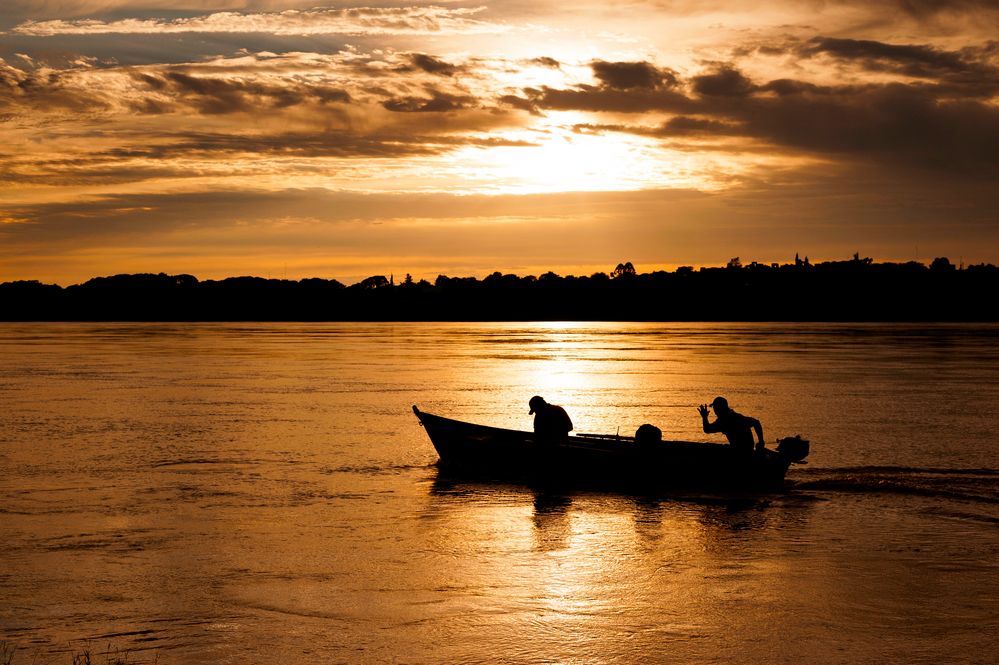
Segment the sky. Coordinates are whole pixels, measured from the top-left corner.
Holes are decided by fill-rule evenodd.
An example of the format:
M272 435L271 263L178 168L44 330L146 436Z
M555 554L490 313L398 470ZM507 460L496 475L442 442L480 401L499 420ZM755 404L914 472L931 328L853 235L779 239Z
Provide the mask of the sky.
M999 263L999 4L992 0L696 0L437 2L333 2L286 0L4 0L0 7L0 282L25 279L69 285L102 275L148 272L187 273L206 280L242 275L296 279L321 276L351 284L371 275L484 276L492 273L588 275L630 260L639 272L749 261L842 260L856 253L882 261L924 261L945 255L956 263Z

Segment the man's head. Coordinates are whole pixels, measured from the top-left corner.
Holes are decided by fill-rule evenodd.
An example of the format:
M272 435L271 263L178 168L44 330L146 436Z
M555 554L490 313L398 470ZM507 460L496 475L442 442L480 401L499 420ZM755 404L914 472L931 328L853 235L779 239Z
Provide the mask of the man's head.
M545 407L547 404L544 399L540 396L533 396L529 401L530 410L529 413L531 415Z
M719 396L714 399L711 404L712 408L717 416L721 416L725 414L730 410L727 400L723 397Z

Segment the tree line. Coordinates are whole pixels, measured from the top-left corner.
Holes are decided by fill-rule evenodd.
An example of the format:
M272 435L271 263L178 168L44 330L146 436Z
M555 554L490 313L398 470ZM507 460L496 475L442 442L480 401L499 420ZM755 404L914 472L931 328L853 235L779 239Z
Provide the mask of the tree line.
M983 264L957 267L943 256L927 264L878 262L855 255L851 260L814 263L796 258L794 264L741 263L737 257L721 268L682 268L639 273L630 262L618 264L612 271L584 276L562 276L552 273L524 276L495 272L484 278L438 276L434 282L376 275L349 286L334 279L312 278L297 280L239 277L202 281L191 275L127 274L96 278L65 288L32 280L0 283L0 321L120 320L125 321L344 321L359 320L438 321L535 320L722 321L999 321L996 294L999 290L999 267Z

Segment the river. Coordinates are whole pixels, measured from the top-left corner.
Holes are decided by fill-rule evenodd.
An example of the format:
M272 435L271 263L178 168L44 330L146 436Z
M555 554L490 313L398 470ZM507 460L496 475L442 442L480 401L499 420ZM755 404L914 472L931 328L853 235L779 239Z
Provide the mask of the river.
M999 442L999 325L534 323L295 323L237 324L24 323L0 325L0 653L19 663L67 663L83 651L128 653L128 663L722 663L993 662L999 645ZM722 441L701 433L696 406L724 394L734 409L762 420L767 440L799 433L813 442L808 464L790 468L786 491L745 497L688 492L653 497L594 492L549 492L440 476L435 453L410 408L500 427L531 429L527 400L536 393L566 408L579 431L630 434L645 421L660 426L666 438Z

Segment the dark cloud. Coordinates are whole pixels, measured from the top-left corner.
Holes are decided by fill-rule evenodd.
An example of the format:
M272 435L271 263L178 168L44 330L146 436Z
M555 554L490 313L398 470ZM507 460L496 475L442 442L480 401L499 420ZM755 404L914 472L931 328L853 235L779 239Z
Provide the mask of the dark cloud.
M699 95L726 97L740 97L748 95L754 91L755 87L751 81L736 69L730 66L722 66L713 72L693 77L691 81L691 88Z
M987 52L979 49L969 49L964 52L948 51L925 45L901 45L869 40L816 37L806 42L796 49L799 56L808 57L823 54L845 62L857 64L870 71L889 72L915 78L935 79L951 85L962 85L968 93L975 87L979 88L980 94L992 95L999 87L999 70L981 58L988 57Z
M965 13L974 13L982 10L993 11L997 9L994 0L893 0L892 4L908 14L916 18L925 18L932 17L944 12ZM854 1L849 4L870 4L868 3L858 3Z
M611 124L598 124L586 123L574 125L572 131L582 134L600 134L608 132L617 132L649 137L666 139L675 138L706 138L724 136L744 136L747 130L739 125L707 119L687 116L677 116L658 126ZM671 148L680 150L687 149L701 151L708 149L703 142L699 143L671 143ZM719 146L710 149L727 150L732 146Z
M525 89L526 98L541 110L577 110L599 112L640 113L658 111L685 112L693 110L695 103L681 92L670 89L634 89L625 91L595 86L583 85L569 89L562 89L546 87L538 89Z
M827 53L845 59L858 59L897 63L903 66L913 66L924 67L932 71L961 71L967 69L967 63L957 53L939 50L926 45L899 45L870 40L863 40L822 37L815 37L807 42L800 50L803 54Z
M345 131L314 133L285 133L261 136L239 136L220 134L189 134L181 136L179 141L150 150L150 157L171 157L191 153L247 153L288 155L310 157L399 157L438 154L466 145L491 146L526 146L530 143L493 138L483 138L460 135L431 135L392 133L357 134ZM144 155L145 149L138 149L137 154Z
M476 98L466 95L456 95L439 91L432 91L429 98L411 96L394 98L382 102L382 106L390 111L410 113L415 112L447 112L465 109L477 106Z
M658 68L648 62L610 62L598 60L590 63L595 77L601 82L602 87L618 90L643 89L654 89L662 87L674 87L678 81L675 73L671 70Z
M686 116L675 116L662 125L657 134L664 136L713 135L721 135L742 134L744 130L731 124L709 119Z
M749 134L780 144L823 153L869 155L901 165L921 165L970 174L994 174L999 168L999 108L972 100L944 101L937 99L931 89L894 83L859 87L845 86L816 94L809 92L749 100L731 115L744 121Z
M689 107L689 100L676 89L680 82L677 74L670 69L658 68L647 62L618 62L594 61L589 64L600 85L581 84L568 89L561 89L544 86L540 88L524 88L522 96L506 95L499 98L498 102L539 115L544 110L576 110L638 113L668 109L682 110Z
M351 101L350 95L343 89L327 86L295 84L283 85L268 83L250 79L240 79L197 76L177 71L168 71L160 75L136 73L134 78L153 92L166 94L187 104L203 114L219 114L256 111L262 108L283 108L310 102L323 104L328 103L347 103ZM143 100L132 107L136 112L151 113L161 109L171 110L175 107Z
M817 85L809 82L791 79L775 79L757 87L758 90L764 92L771 92L781 96L787 95L814 94L812 95L830 94L834 94L834 89L829 87Z
M496 100L501 104L504 104L520 110L526 111L534 115L542 115L536 102L524 97L520 97L515 95L503 95Z
M528 61L529 63L538 65L554 69L561 69L561 63L557 60L553 58L549 57L539 57Z
M428 73L446 76L453 76L460 70L457 66L429 55L422 53L414 53L410 57L412 64L417 68Z
M788 148L851 160L871 160L890 163L899 168L929 168L958 174L962 177L994 177L999 170L999 108L974 100L941 100L932 86L918 86L896 83L856 86L822 87L784 79L759 86L758 91L778 94L755 94L717 104L708 99L701 106L702 117L715 118L719 124L700 123L698 131L730 135L734 133Z

